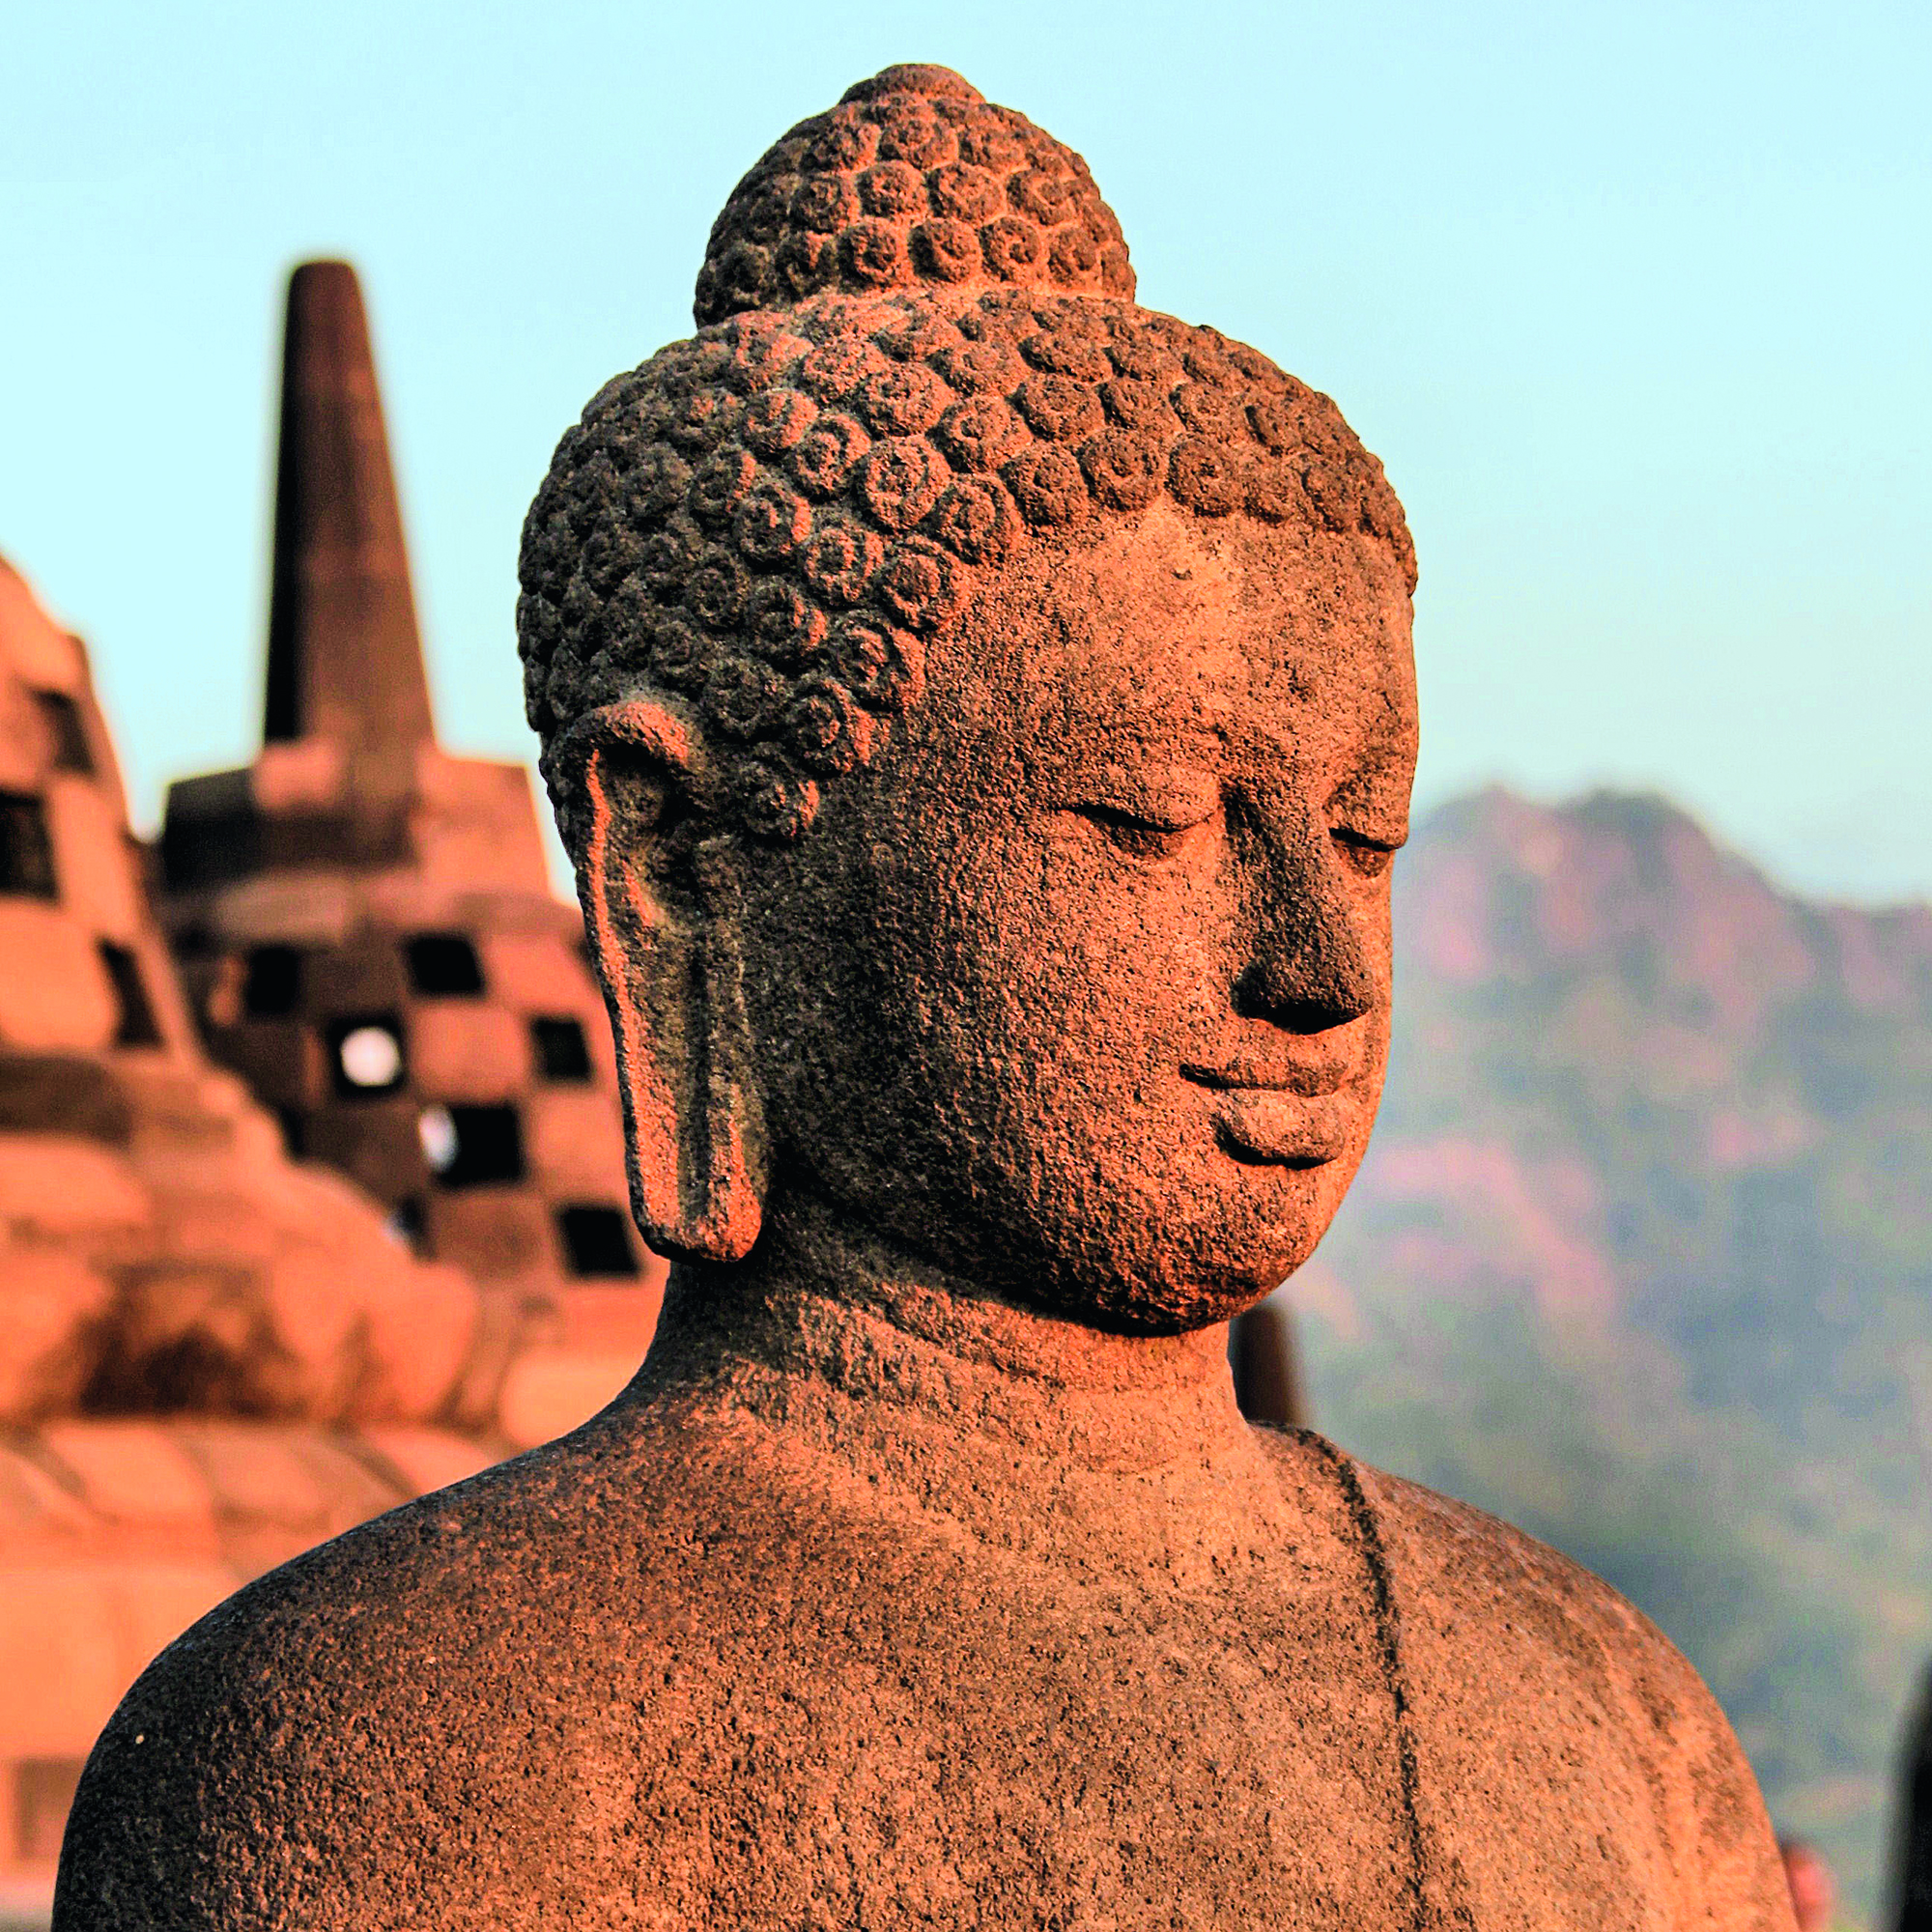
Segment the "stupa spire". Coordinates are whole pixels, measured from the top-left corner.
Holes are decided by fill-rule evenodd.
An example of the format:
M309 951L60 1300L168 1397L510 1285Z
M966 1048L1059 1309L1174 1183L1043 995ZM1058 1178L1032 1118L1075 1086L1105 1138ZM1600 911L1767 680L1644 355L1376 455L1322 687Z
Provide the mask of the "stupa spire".
M582 1419L568 1376L582 1373L600 1401L631 1377L655 1320L665 1264L640 1254L629 1216L616 1071L601 999L582 952L582 917L553 896L526 767L450 754L436 743L397 501L358 280L345 262L307 262L290 280L264 749L249 768L186 777L171 785L160 841L165 912L205 1044L276 1113L298 1157L332 1165L379 1199L398 1238L474 1276L486 1310L478 1334L516 1333L525 1310L544 1304L548 1353L526 1406L541 1435ZM515 1379L502 1383L503 1414L522 1416Z
M354 268L340 261L314 261L298 266L290 279L286 322L264 735L270 741L320 737L341 742L359 767L395 760L406 771L435 729L399 508L362 298Z

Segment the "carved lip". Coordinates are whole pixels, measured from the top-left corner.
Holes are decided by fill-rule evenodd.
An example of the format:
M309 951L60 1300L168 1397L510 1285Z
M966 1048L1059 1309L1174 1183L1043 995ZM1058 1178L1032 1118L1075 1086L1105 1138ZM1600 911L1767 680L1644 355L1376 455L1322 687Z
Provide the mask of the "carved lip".
M1183 1078L1211 1090L1229 1092L1285 1093L1315 1099L1338 1094L1350 1080L1355 1068L1340 1057L1327 1055L1302 1063L1237 1061L1222 1067L1185 1061L1179 1069Z
M1216 1138L1224 1152L1241 1163L1300 1169L1321 1166L1341 1156L1350 1148L1353 1112L1346 1093L1334 1089L1310 1095L1283 1087L1244 1084L1214 1088L1209 1113Z

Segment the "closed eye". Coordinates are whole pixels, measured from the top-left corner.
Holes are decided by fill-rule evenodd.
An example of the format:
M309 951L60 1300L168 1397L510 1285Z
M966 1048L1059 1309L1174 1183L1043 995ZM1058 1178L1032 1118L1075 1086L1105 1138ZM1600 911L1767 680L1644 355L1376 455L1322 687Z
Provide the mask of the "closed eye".
M1345 865L1361 877L1368 879L1378 879L1389 872L1398 845L1374 839L1346 828L1336 828L1331 831L1331 838Z
M1218 816L1218 806L1197 815L1190 813L1154 818L1106 803L1091 802L1073 807L1075 813L1091 822L1118 850L1144 861L1177 858L1193 840L1194 837Z

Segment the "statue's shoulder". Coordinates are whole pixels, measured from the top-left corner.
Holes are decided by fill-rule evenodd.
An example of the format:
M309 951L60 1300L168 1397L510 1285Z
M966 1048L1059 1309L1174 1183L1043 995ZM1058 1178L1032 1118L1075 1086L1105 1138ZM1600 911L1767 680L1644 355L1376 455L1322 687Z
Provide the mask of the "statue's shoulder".
M168 1647L134 1685L97 1744L80 1783L64 1851L56 1923L63 1928L391 1924L379 1881L464 1860L460 1846L424 1854L454 1817L482 1836L544 1837L542 1807L593 1773L601 1724L619 1705L627 1731L671 1720L653 1706L668 1656L695 1622L690 1583L707 1540L687 1486L655 1474L674 1462L651 1419L586 1428L356 1527L247 1584ZM682 1645L684 1690L703 1697L704 1648ZM609 1668L594 1685L565 1665L588 1646ZM367 1895L352 1904L340 1891L348 1873Z
M303 1552L244 1585L163 1652L137 1686L192 1691L203 1681L257 1681L289 1697L335 1698L344 1680L360 1684L429 1664L483 1666L493 1630L527 1649L551 1626L566 1629L624 1578L629 1588L674 1587L676 1566L658 1561L663 1546L689 1539L693 1488L665 1479L683 1450L675 1427L646 1412L631 1418L610 1411L576 1432L396 1507Z
M1551 1548L1480 1510L1370 1467L1311 1437L1331 1463L1356 1521L1357 1540L1384 1596L1384 1641L1402 1676L1420 1764L1435 1767L1454 1786L1492 1793L1519 1852L1546 1840L1552 1867L1603 1861L1606 1883L1658 1887L1729 1926L1784 1925L1784 1891L1769 1820L1747 1761L1713 1694L1668 1637L1607 1583Z
M1482 1510L1369 1465L1311 1430L1270 1428L1259 1432L1288 1487L1304 1507L1319 1507L1333 1518L1339 1534L1357 1548L1386 1598L1390 1624L1412 1641L1446 1642L1468 1652L1464 1664L1480 1673L1484 1656L1511 1657L1520 1649L1540 1652L1551 1663L1594 1671L1614 1661L1619 1668L1664 1680L1708 1703L1708 1692L1662 1633L1609 1585L1559 1551Z
M1722 1719L1699 1676L1661 1630L1608 1583L1557 1549L1478 1508L1337 1454L1360 1498L1363 1533L1374 1540L1388 1573L1397 1611L1412 1641L1461 1640L1466 1646L1493 1649L1504 1667L1517 1668L1523 1651L1536 1651L1554 1668L1595 1685L1610 1677L1625 1683L1645 1706Z

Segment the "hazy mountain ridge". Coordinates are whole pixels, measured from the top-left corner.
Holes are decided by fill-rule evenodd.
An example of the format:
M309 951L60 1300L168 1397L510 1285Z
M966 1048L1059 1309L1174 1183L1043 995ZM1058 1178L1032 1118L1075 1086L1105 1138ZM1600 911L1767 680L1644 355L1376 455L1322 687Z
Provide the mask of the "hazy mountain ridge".
M1750 1750L1778 1821L1825 1840L1860 1906L1869 1906L1883 1851L1899 1719L1932 1641L1932 906L1871 911L1808 903L1782 892L1662 799L1604 794L1551 810L1492 790L1442 809L1420 827L1398 873L1399 998L1389 1090L1374 1147L1344 1216L1297 1285L1317 1421L1354 1450L1519 1521L1602 1572L1654 1616L1710 1678Z

